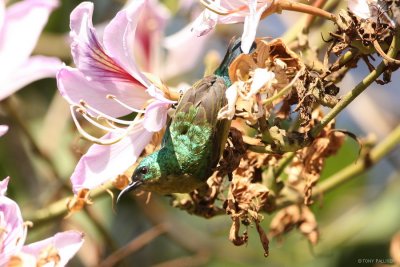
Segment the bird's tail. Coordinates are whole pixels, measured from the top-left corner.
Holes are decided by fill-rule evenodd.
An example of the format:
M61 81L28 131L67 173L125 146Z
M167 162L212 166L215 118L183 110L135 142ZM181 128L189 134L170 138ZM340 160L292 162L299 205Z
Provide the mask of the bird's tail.
M229 67L232 62L241 54L243 53L242 49L241 48L241 38L233 37L230 42L226 53L221 63L214 73L216 75L223 77L228 88L231 84L231 82L229 78ZM256 46L254 42L252 49Z

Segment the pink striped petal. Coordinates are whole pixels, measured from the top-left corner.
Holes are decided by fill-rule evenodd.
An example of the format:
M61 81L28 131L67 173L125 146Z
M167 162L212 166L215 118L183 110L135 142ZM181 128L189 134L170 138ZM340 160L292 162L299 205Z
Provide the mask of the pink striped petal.
M150 97L146 92L144 87L136 87L132 84L128 82L118 82L89 80L77 69L69 67L64 67L58 72L57 76L58 88L62 96L71 104L79 104L80 101L83 100L95 108L105 113L110 116L119 117L131 113L132 111L124 107L115 101L107 98L107 95L113 95L113 96L134 108L140 109Z
M33 0L29 1L21 1L9 7L6 11L0 34L0 75L0 80L4 80L9 74L15 72L24 61L26 61L35 46L40 34L48 19L49 15L54 8L58 5L58 1L54 0Z
M153 134L144 129L143 124L138 124L132 130L131 134L116 143L112 145L99 145L95 144L90 147L86 154L81 157L71 178L74 193L76 193L82 189L93 189L98 187L109 180L117 177L117 175L121 174L134 164L144 148L150 141ZM103 138L113 138L113 134L108 134Z
M148 72L157 73L161 66L159 66L160 62L159 57L160 43L162 39L165 27L170 16L169 11L157 0L148 0L144 2L144 6L142 9L135 36L135 52L136 62L139 62L141 69Z
M71 30L70 35L72 39L71 49L74 61L80 71L84 73L89 79L100 81L130 82L136 86L143 87L143 82L139 81L135 78L113 59L108 52L104 48L97 38L95 30L92 23L93 7L93 3L89 2L83 2L72 11L70 17L70 26ZM112 40L115 42L120 42L123 40Z
M126 9L124 9L116 14L116 15L105 28L103 40L106 49L114 60L136 79L147 87L151 84L146 77L141 73L135 61L134 52L135 34L138 22L140 18L142 9L143 9L144 0L133 1Z
M53 264L50 266L65 266L71 258L75 255L82 245L84 241L83 237L83 233L75 231L66 231L55 234L53 237L27 245L22 248L22 252L33 256L37 261L41 259L41 256L46 255L47 251L53 248L59 257L56 262L46 262L46 266L51 263Z
M18 69L18 70L11 73L3 80L1 82L2 85L0 89L0 100L6 98L20 89L34 81L45 78L51 77L55 77L58 70L63 66L62 62L58 58L39 56L34 56L27 59Z

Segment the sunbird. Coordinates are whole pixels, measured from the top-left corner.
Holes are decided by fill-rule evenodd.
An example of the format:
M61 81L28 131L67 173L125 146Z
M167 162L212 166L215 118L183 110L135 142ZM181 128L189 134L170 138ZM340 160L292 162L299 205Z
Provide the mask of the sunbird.
M218 120L217 116L220 109L228 103L224 93L231 84L228 72L229 66L236 57L243 53L240 47L241 43L240 39L233 39L230 43L226 54L220 65L213 74L205 77L198 81L184 93L168 123L160 149L142 159L132 175L131 183L121 191L117 199L117 202L123 194L138 188L143 190L162 194L187 193L201 187L212 174L218 163L225 146L230 126L230 121L226 119Z

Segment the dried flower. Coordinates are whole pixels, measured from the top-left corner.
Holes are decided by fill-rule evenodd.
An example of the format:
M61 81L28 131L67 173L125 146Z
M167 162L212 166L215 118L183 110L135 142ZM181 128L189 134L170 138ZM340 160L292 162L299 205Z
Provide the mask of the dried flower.
M314 215L308 207L302 206L292 205L278 212L275 216L271 222L270 227L270 231L269 233L272 237L279 238L286 233L294 228L298 228L301 233L306 236L311 244L316 245L319 239L318 226Z

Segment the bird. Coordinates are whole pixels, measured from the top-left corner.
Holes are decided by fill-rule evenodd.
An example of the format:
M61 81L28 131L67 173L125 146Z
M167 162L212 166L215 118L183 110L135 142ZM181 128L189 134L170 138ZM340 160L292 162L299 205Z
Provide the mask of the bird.
M243 52L240 47L241 43L240 38L233 38L230 42L225 56L219 66L212 75L207 76L198 81L184 93L177 105L176 109L169 119L160 149L142 159L133 173L130 184L120 192L117 201L127 192L138 189L166 195L177 193L189 193L202 186L215 170L223 151L228 137L230 126L230 120L217 118L219 110L228 103L224 92L231 84L228 73L230 64Z

